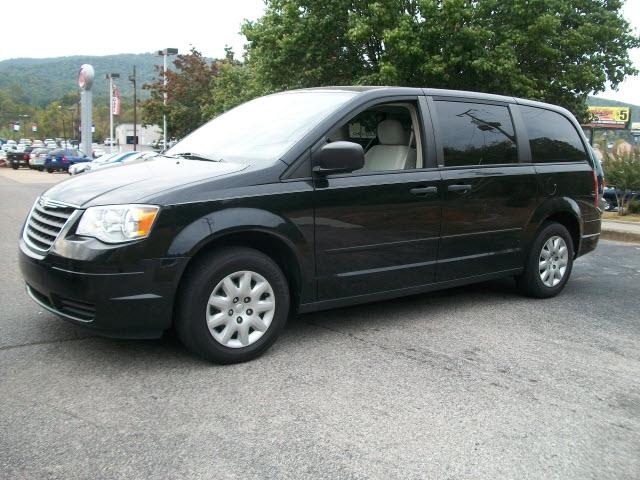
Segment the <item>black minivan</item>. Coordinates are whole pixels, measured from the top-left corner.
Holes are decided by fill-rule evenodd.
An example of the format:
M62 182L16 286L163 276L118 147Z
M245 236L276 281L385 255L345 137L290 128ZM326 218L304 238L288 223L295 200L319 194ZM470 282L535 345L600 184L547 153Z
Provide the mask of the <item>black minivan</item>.
M542 298L557 295L568 281L574 259L597 247L601 218L593 157L578 123L568 111L552 105L505 96L433 89L374 87L330 87L286 92L254 99L212 120L152 161L81 176L55 185L37 199L27 218L20 241L20 264L29 294L42 308L108 337L155 338L173 326L187 347L211 361L228 363L250 360L265 351L275 340L291 312L305 312L386 299L513 275L524 294Z

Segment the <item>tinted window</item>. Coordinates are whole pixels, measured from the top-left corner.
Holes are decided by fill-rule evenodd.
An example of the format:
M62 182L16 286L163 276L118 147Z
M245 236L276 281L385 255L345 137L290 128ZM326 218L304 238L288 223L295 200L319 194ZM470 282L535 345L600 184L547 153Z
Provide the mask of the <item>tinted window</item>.
M533 161L538 163L559 162L585 161L587 156L580 138L572 123L565 117L558 113L540 108L521 106L520 108L529 138L530 147Z
M461 102L435 101L440 140L443 148L445 166L459 166L513 163L517 162L517 153L515 133L508 107L501 106Z

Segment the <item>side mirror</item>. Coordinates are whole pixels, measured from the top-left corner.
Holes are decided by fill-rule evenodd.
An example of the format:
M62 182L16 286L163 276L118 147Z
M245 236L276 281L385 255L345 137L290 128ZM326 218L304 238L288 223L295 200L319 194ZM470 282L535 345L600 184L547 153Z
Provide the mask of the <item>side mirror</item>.
M332 173L349 172L360 169L364 166L364 151L362 146L356 143L345 141L338 141L323 145L319 150L314 153L313 158L314 167L313 172L320 175L324 175Z

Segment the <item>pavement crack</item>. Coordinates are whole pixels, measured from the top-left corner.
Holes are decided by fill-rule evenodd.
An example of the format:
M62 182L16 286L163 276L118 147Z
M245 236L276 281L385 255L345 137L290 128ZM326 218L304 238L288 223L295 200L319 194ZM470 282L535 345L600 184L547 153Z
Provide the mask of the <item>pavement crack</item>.
M38 341L20 344L0 346L0 351L8 350L27 347L32 346L52 344L70 342L82 340L89 338L94 338L89 336L87 337L78 337L65 339L53 340L48 340Z

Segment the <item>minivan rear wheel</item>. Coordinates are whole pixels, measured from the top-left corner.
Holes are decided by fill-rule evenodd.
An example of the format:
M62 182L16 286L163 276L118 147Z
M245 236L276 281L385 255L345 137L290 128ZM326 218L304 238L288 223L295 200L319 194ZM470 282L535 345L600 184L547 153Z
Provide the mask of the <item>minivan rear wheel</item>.
M527 261L523 273L516 277L517 286L527 295L538 298L547 298L555 296L563 289L571 274L574 255L574 247L570 233L563 225L556 222L547 222L541 227L535 240L528 254Z
M272 345L286 323L289 311L289 290L286 278L276 263L261 252L248 248L239 247L225 249L205 255L197 260L198 264L187 272L180 291L176 322L176 329L180 338L187 348L209 361L225 364L243 362L256 358Z

